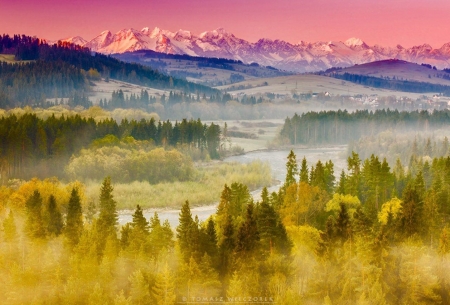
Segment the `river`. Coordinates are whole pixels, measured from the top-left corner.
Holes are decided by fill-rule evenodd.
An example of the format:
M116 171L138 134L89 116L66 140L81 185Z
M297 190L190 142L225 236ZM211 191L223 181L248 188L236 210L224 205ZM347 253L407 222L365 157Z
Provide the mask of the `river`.
M277 184L270 187L268 192L277 191L284 181L286 173L286 166L287 156L290 150L288 149L284 150L262 150L249 152L243 155L229 157L224 160L226 162L232 162L249 163L256 160L269 163L272 170L273 178L277 180ZM333 160L336 178L339 178L341 170L346 167L346 160L344 156L346 148L346 146L335 146L327 148L300 148L294 149L298 161L300 166L302 158L306 157L309 166L316 164L319 159L324 163L329 160ZM179 209L167 210L161 209L145 210L144 215L148 220L156 210L161 221L168 220L173 229L178 225ZM193 216L197 215L200 221L206 220L208 217L216 212L217 203L200 207L190 208ZM119 223L122 225L132 220L132 214L128 211L123 211L119 213ZM256 201L260 198L261 188L251 192Z

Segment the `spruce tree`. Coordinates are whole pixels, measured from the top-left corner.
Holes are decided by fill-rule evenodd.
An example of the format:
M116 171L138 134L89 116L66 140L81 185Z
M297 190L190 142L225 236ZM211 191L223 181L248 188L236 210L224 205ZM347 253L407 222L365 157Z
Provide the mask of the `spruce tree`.
M190 235L192 231L190 230L194 225L194 223L190 209L189 202L186 200L181 209L179 216L179 224L176 230L177 234L176 235L179 243L180 249L182 253L185 260L188 261L191 255L191 246L190 242L191 238Z
M219 272L222 279L223 279L230 273L232 262L233 256L233 252L235 248L234 232L234 228L232 219L231 215L227 215L225 226L223 232L222 241L219 248L220 259Z
M307 161L305 157L302 160L302 162L300 172L300 182L309 183L309 175Z
M77 188L72 189L67 209L66 225L64 233L70 245L73 246L77 245L80 239L83 230L82 209L80 199Z
M63 222L62 215L57 205L55 197L52 195L50 195L47 207L47 232L51 235L57 236L61 234L63 227Z
M351 228L350 217L348 213L346 205L342 202L339 202L340 208L340 210L336 220L335 229L337 236L338 237L344 242L350 237L351 233Z
M113 197L113 189L110 177L106 177L103 182L101 187L100 198L100 214L98 220L98 226L99 232L102 232L105 236L112 233L116 233L116 226L118 223L118 216L116 208L116 202Z
M46 234L45 227L42 215L42 198L38 190L35 190L31 196L30 196L26 202L27 218L25 226L25 230L28 236L32 238L45 238Z
M297 163L296 156L293 150L291 150L287 158L288 160L286 164L286 168L287 170L284 187L285 189L292 184L296 183L296 177L298 174L298 167Z
M237 240L236 251L242 255L245 255L245 253L251 253L257 249L259 241L259 234L257 226L256 218L254 214L254 204L248 204L247 207L245 222L242 223L238 231ZM245 256L241 257L245 259Z
M136 229L146 233L150 232L149 231L149 223L145 218L143 214L143 211L139 204L136 208L136 209L133 215L132 216L132 221L131 225L133 229Z

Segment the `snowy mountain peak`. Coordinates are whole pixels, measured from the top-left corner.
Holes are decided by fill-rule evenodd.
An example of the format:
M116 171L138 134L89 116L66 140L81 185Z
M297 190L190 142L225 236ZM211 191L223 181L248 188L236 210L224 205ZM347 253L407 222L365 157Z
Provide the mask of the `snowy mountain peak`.
M154 38L160 35L162 31L159 27L155 27L150 33L148 36L151 38Z
M219 28L212 31L208 31L204 32L199 35L199 38L204 39L215 39L223 37L234 37L234 35L233 35L228 32L223 28Z
M189 31L183 30L181 29L177 31L174 36L175 37L178 39L190 40L193 37L191 32Z
M450 43L444 45L438 49L433 49L430 45L425 44L408 48L398 47L369 46L362 40L358 38L351 38L345 41L327 41L309 42L301 41L297 44L275 39L260 39L254 43L238 38L223 28L219 28L196 35L189 31L180 29L174 33L157 27L151 29L145 26L142 30L126 29L120 31L113 35L110 31L105 31L84 45L94 51L106 54L129 52L140 50L151 50L164 53L177 54L187 54L193 56L224 58L240 60L246 63L256 62L262 65L271 66L284 70L300 72L312 72L324 70L334 67L346 67L358 64L395 58L401 60L418 63L429 63L440 69L450 67ZM82 38L73 37L69 39L78 44L84 44Z
M75 37L71 37L64 39L59 40L62 42L66 42L81 46L84 46L88 41L79 36L73 36Z
M353 37L354 38L350 38L344 42L345 45L351 48L354 47L366 45L365 44L361 39Z

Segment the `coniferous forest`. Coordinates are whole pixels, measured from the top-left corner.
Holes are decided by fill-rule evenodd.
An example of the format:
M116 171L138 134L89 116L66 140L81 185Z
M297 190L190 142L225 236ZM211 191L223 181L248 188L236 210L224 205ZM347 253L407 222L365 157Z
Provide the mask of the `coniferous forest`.
M132 63L126 63L109 56L96 53L92 55L90 50L70 43L59 42L54 45L50 45L39 39L23 35L2 35L0 39L0 53L9 54L14 54L16 60L26 61L20 64L0 62L0 108L43 104L46 98L72 97L76 94L86 94L89 90L89 80L101 77L115 79L139 85L149 86L153 88L179 90L183 92L204 95L219 95L219 91L206 86L193 83L180 79L170 77L148 67Z
M366 110L358 110L354 112L349 112L345 110L332 111L308 112L300 115L296 114L290 118L286 118L284 125L280 133L280 137L291 144L346 144L352 141L356 141L365 136L375 136L383 131L390 130L400 132L429 131L448 128L450 124L450 110L435 110L432 112L415 110L411 112L385 109L372 111Z
M103 179L97 205L87 204L81 183L73 183L63 187L50 181L34 181L17 191L3 187L2 226L0 264L2 303L7 304L172 304L178 303L213 304L221 300L250 304L256 301L281 304L448 304L450 300L450 235L447 227L450 215L449 192L450 157L442 157L406 170L399 161L393 166L375 156L362 161L355 152L348 159L348 172L334 173L333 161L321 162L309 167L305 159L300 162L291 150L286 163L287 173L285 182L277 192L270 193L264 187L259 200L253 200L246 185L236 182L223 187L216 213L201 223L192 211L188 200L181 208L178 227L172 228L167 221L161 222L157 212L147 221L140 206L136 206L130 223L119 227L117 205L113 194L114 184L109 177Z
M148 150L159 146L172 147L187 145L192 149L204 150L212 158L219 158L220 132L220 127L212 123L208 126L199 120L185 120L173 123L169 121L157 122L153 119L137 121L124 119L119 125L114 119L108 119L97 122L93 118L86 119L79 116L58 117L52 116L44 120L39 118L34 114L26 114L18 117L14 115L0 118L0 140L1 144L0 153L3 180L16 178L29 179L36 176L42 178L54 176L64 177L64 167L72 156L77 153L83 148L118 145L120 138L128 137L129 147L136 141L147 141Z

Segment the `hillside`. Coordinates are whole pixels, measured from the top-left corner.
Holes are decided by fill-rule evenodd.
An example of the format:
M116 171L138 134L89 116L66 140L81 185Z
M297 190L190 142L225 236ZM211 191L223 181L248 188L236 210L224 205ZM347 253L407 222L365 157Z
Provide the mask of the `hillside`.
M422 65L400 60L384 60L354 66L340 69L332 69L333 73L340 74L346 73L369 76L380 78L395 80L415 81L450 86L450 73L441 70L433 69L431 65Z
M148 50L140 50L142 51L128 52L121 54L112 54L113 57L125 62L138 63L160 71L171 76L188 80L197 83L212 86L217 86L235 83L240 81L249 80L266 77L272 77L290 75L293 73L278 70L272 67L267 67L261 66L255 63L251 64L244 64L242 61L219 58L211 58L161 53Z
M255 95L269 93L284 95L291 95L294 93L300 94L323 93L327 92L333 95L348 95L352 96L357 95L400 96L404 96L415 99L421 96L420 94L381 89L382 88L373 88L326 76L309 74L295 75L270 78L265 78L254 80L241 82L236 84L216 87L217 89L226 90L233 95Z
M5 107L13 107L19 105L36 105L44 103L48 98L67 98L87 95L94 83L102 78L116 80L157 89L177 90L184 94L191 93L209 96L213 95L217 96L220 92L210 87L169 76L149 67L134 63L126 63L102 54L92 54L89 49L69 43L60 42L51 46L38 39L22 35L9 36L4 34L0 39L0 48L3 60L0 66L0 106ZM16 65L16 61L33 61L23 65Z

